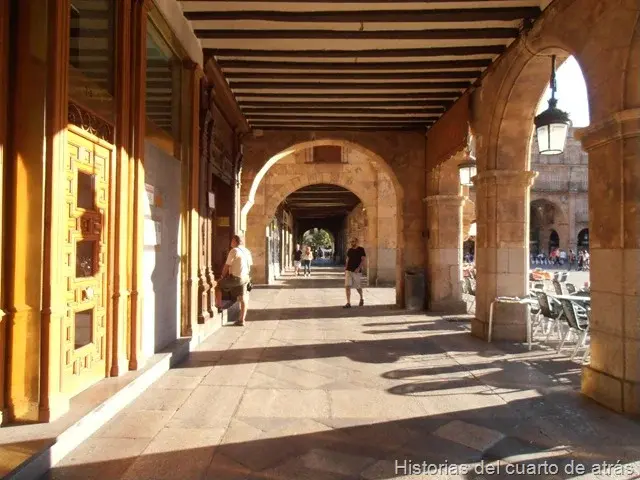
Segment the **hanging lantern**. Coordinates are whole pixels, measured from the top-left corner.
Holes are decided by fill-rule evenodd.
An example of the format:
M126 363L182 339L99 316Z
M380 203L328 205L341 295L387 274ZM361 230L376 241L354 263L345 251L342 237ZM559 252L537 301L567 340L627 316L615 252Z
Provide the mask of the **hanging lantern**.
M556 89L555 66L556 58L554 54L552 57L552 65L550 85L552 94L549 100L549 108L535 117L534 122L536 129L539 153L543 155L554 155L561 154L564 150L569 127L571 126L571 122L567 113L557 108Z
M464 186L473 186L472 178L477 174L476 162L472 159L471 161L465 162L458 165L459 172L460 184Z

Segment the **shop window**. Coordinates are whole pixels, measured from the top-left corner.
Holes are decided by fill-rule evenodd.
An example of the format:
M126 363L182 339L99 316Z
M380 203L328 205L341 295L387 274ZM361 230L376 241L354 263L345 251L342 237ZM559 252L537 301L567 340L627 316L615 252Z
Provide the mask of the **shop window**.
M82 311L76 312L74 320L75 339L74 344L76 350L90 344L93 343L93 309L90 309Z
M72 0L70 14L69 75L69 93L70 99L81 104L108 121L114 121L115 117L114 101L115 41L115 0Z
M157 129L169 136L175 141L179 141L180 134L181 90L182 63L169 46L160 33L150 21L147 38L146 89L145 96L146 116L151 125L149 130Z

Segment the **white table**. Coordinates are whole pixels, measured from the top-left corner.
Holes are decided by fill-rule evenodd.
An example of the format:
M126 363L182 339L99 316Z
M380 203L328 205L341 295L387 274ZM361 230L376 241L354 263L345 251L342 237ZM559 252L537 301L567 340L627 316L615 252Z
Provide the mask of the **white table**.
M591 296L569 295L565 295L547 294L550 296L555 299L560 300L567 300L572 301L577 303L586 304L590 305L591 300Z
M530 297L497 297L490 303L490 310L488 332L488 341L490 344L492 337L493 315L495 303L509 303L514 304L535 305L539 304L537 300ZM529 351L532 347L532 331L530 313L527 317L527 340Z

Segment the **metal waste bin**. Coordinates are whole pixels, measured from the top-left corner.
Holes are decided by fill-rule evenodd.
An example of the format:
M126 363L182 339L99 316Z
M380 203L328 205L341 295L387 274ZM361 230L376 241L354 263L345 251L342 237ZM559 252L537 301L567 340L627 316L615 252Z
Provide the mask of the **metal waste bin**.
M416 311L421 311L425 309L425 278L424 271L415 269L412 269L405 271L405 306L407 310Z

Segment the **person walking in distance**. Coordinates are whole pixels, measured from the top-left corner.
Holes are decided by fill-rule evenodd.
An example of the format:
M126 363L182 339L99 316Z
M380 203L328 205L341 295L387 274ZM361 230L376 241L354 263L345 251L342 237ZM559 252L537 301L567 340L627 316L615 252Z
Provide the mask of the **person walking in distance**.
M300 272L302 257L303 253L301 249L299 244L297 244L294 253L293 259L295 275L299 276Z
M314 257L310 246L305 246L304 253L303 251L302 258L303 272L304 276L310 276L311 272L310 269L311 263Z
M221 277L215 288L215 302L219 312L222 310L222 292L229 292L231 296L236 298L240 306L240 318L236 324L239 325L244 325L248 306L248 286L250 282L250 274L253 263L251 254L249 250L243 246L242 238L238 235L234 235L231 240L230 244L231 248L222 271Z
M351 308L351 288L355 288L360 296L359 306L364 306L363 292L361 284L362 278L362 274L366 260L366 254L364 248L358 245L358 238L353 238L351 242L351 248L347 251L347 255L345 269L345 284L347 304L343 308Z

